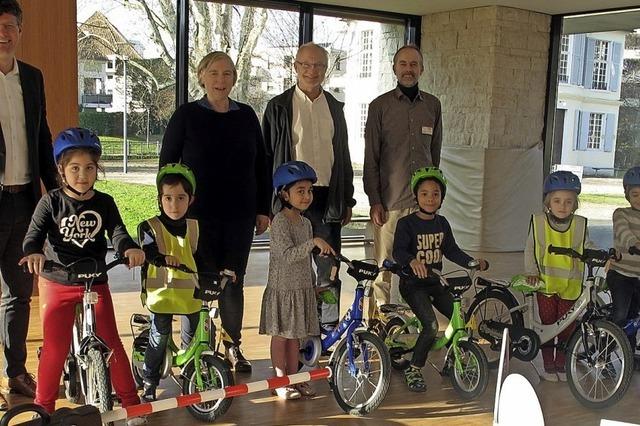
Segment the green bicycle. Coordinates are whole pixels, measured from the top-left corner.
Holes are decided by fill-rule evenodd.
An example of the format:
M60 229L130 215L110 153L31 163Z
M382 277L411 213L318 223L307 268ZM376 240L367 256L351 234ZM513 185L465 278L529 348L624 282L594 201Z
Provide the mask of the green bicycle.
M489 368L486 356L478 344L471 340L466 330L466 324L461 307L461 296L473 283L467 271L464 276L448 277L452 273L444 274L429 270L439 278L440 282L452 295L454 299L451 319L443 335L434 342L431 351L447 348L442 369L428 361L431 366L442 375L450 377L453 387L460 396L466 399L473 399L485 392L488 382ZM410 307L404 305L388 304L380 306L380 310L384 316L384 326L380 334L390 352L393 367L398 370L405 370L410 364L408 357L412 353L422 326L418 318L413 315ZM402 277L407 278L413 276L409 267L403 268L393 262L387 260L384 264L385 268ZM468 266L472 268L479 268L475 261Z
M181 349L170 339L161 369L161 378L171 377L180 388L185 395L209 390L218 389L233 385L233 377L227 365L223 360L221 354L215 350L215 327L212 322L218 315L217 307L210 307L211 302L217 299L228 279L226 275L220 275L211 280L200 280L200 287L195 290L194 297L202 301L198 324L193 338L187 348ZM143 368L145 351L149 341L149 334L151 326L151 319L149 315L139 314L133 314L130 321L131 329L134 336L132 358L131 362L134 378L139 386L143 386ZM231 405L232 399L228 398L192 405L188 407L190 414L200 421L211 422L223 415ZM184 265L180 265L177 269L190 274L198 274ZM173 371L173 366L181 369L180 375L176 376ZM207 284L202 281L212 281Z

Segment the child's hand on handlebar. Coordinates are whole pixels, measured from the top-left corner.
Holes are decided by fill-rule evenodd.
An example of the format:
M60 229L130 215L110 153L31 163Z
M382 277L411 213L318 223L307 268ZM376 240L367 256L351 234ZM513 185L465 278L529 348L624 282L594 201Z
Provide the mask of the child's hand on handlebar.
M426 265L416 259L413 259L410 263L409 265L411 268L415 276L420 279L424 279L427 278L428 274L428 269Z
M539 279L539 277L535 275L528 275L527 277L526 275L526 280L529 285L534 286L538 283Z
M477 258L479 259L475 259L479 262L479 270L481 271L485 271L489 268L489 264L488 261L482 258Z
M43 254L35 253L24 257L19 261L18 265L20 266L26 264L30 273L40 275L42 271L46 259Z
M166 255L165 257L164 255L164 260L167 266L177 267L181 264L180 263L179 259L174 256L170 255Z
M323 239L317 237L312 239L315 246L319 249L320 255L324 255L325 256L330 255L334 255L335 257L336 254L332 247Z
M128 260L128 268L130 269L134 267L140 266L144 263L145 259L145 254L143 250L136 248L132 248L125 251L124 255Z

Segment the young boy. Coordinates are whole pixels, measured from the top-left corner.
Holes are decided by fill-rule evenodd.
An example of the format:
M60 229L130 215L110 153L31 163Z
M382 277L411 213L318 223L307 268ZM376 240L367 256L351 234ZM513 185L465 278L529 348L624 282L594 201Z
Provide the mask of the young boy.
M616 209L613 214L614 248L623 255L619 261L611 263L607 276L607 283L611 291L613 306L613 321L621 327L625 326L628 319L635 318L640 310L640 255L629 255L629 248L634 246L640 250L640 165L627 170L623 178L623 185L626 199L630 202L630 207ZM631 336L630 341L633 349L636 349L636 336Z
M200 301L192 297L195 286L194 276L165 266L176 266L183 264L195 271L197 270L198 224L196 220L186 218L187 209L193 201L196 185L194 173L186 166L177 162L162 166L156 178L160 215L142 222L138 227L140 243L148 262L142 267L142 302L151 312L152 323L143 367L144 383L143 400L154 401L156 397L156 389L159 383L161 367L171 331L171 323L174 314L184 315L182 323L182 342L184 346L188 345L195 332L199 319Z
M425 365L428 353L435 339L439 327L433 308L433 304L444 316L451 317L453 305L453 298L449 292L440 285L439 280L427 277L428 269L442 270L442 260L443 256L466 269L473 259L457 246L449 223L444 217L437 214L446 193L446 180L439 168L433 167L417 169L411 177L411 186L420 210L399 220L394 236L393 256L396 262L404 267L409 264L416 278L411 280L401 278L399 288L401 295L424 326L414 348L410 366L405 371L405 379L410 390L416 392L426 392L426 386L420 369ZM488 267L485 259L479 259L482 271Z

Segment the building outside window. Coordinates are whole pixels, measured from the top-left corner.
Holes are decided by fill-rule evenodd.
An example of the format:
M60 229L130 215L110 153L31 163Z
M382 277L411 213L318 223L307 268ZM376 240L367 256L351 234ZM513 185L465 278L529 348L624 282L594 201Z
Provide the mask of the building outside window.
M595 43L594 57L593 72L592 89L603 90L607 90L608 86L607 81L607 61L609 60L610 50L610 41L596 40Z
M570 72L569 67L569 41L570 43L569 35L563 35L561 39L560 49L559 70L559 82L564 83L568 83L569 79Z
M600 113L591 113L589 117L589 129L587 145L587 149L600 150L602 146L604 117L604 114Z
M371 77L372 64L373 44L373 30L365 30L361 32L361 40L360 65L360 69L359 78L367 78Z
M367 121L368 111L368 104L364 103L360 103L360 139L364 139L365 135L366 119Z

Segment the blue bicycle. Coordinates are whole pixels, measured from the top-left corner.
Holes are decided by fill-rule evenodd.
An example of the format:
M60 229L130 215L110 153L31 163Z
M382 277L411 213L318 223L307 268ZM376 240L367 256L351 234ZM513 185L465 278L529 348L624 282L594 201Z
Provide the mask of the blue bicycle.
M320 337L313 336L301 342L300 359L302 364L313 367L317 365L321 354L328 351L333 345L338 343L329 360L332 371L330 383L334 395L341 408L347 413L358 416L366 415L378 407L385 397L389 387L391 364L390 356L382 340L362 327L364 297L370 295L371 291L370 283L385 269L379 268L377 264L363 261L352 261L339 254L334 257L336 261L345 263L348 267L347 273L357 281L353 303L334 330Z

